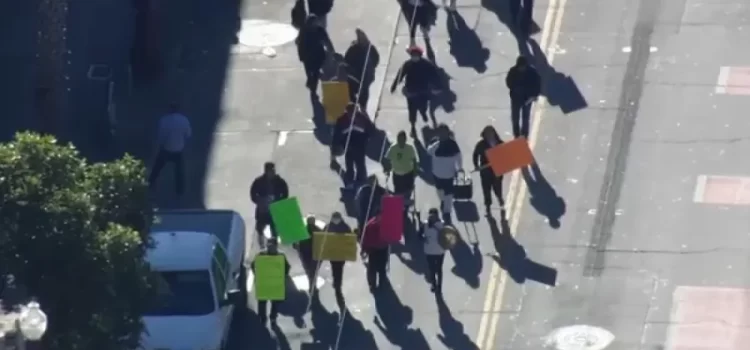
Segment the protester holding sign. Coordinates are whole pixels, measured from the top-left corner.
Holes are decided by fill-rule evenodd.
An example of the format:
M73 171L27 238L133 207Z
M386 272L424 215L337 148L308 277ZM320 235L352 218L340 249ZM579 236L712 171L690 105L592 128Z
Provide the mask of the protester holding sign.
M345 261L330 261L333 280L333 285L337 300L343 300L342 286ZM351 227L344 221L340 212L334 212L331 217L331 220L325 228L324 231L331 233L342 234L349 234L353 232Z
M498 202L501 208L504 204L502 189L503 178L501 174L497 177L490 166L489 161L486 155L486 151L491 148L503 143L494 127L488 125L483 130L481 134L481 138L477 143L474 149L472 159L475 169L479 170L482 190L486 211L489 215L492 202L492 191L497 196Z
M264 173L253 181L250 190L250 195L252 202L256 205L255 216L256 224L255 229L257 234L259 244L262 248L264 244L264 236L263 232L267 226L270 226L273 238L278 236L274 226L270 211L270 204L276 201L289 197L289 190L286 181L275 172L275 164L271 162L264 163Z
M421 234L423 240L424 252L426 257L428 270L428 278L431 283L431 291L440 295L442 286L443 274L443 266L445 251L440 242L440 234L445 225L440 219L439 211L435 208L429 210L428 218L426 223L422 223Z
M344 151L345 169L345 186L348 188L365 179L367 175L366 164L367 147L369 139L374 135L377 129L365 110L353 102L350 102L342 115L336 122L334 127L333 140L331 143L331 154L332 158L337 154Z
M440 124L437 129L437 138L428 146L427 151L431 155L432 173L441 204L443 219L447 222L451 222L450 215L452 211L455 179L459 171L462 167L462 154L450 128L445 124Z
M285 282L289 275L291 266L283 253L278 252L276 239L270 239L267 243L266 251L259 253L251 264L251 268L255 276L256 296L258 299L258 314L262 323L265 324L267 317L267 302L271 301L270 314L270 319L272 323L276 322L279 310L278 309L280 304L285 298ZM283 266L283 270L279 268L279 265Z

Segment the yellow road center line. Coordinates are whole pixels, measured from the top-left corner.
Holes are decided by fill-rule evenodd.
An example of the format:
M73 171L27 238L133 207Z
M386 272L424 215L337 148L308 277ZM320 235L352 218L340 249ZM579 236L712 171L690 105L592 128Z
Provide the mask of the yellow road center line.
M490 275L487 286L487 290L482 311L476 343L481 350L493 350L498 326L507 277L507 272L499 267L498 264L492 264ZM555 53L553 49L557 44L565 8L566 0L554 0L550 0L548 5L540 43L540 47L547 57L548 64L552 65ZM511 215L509 219L510 235L517 236L516 230L519 224L523 204L527 195L527 190L525 182L521 180L521 171L516 171L511 176L509 189L507 213ZM545 97L541 96L536 104L529 136L529 146L533 151L537 141L543 112L547 102Z

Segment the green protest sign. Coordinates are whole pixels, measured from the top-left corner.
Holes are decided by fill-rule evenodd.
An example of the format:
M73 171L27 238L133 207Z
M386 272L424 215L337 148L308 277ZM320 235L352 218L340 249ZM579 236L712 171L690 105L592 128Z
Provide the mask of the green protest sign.
M269 207L270 213L276 230L283 244L292 244L309 238L309 234L305 225L299 203L296 197L292 197L271 203Z
M282 255L259 255L255 258L254 281L256 298L259 300L284 300L286 288L285 257Z

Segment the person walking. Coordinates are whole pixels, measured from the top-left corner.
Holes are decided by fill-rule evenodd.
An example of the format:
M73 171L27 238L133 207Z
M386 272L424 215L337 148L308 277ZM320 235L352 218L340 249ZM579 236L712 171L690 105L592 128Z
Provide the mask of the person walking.
M172 103L169 107L168 113L161 117L159 121L157 139L158 149L149 178L149 186L154 187L164 167L168 162L174 165L174 183L177 196L180 197L184 194L185 181L184 166L184 151L187 141L192 135L191 125L189 120L182 112L181 114L178 104Z
M386 154L386 158L389 162L392 174L394 193L403 196L405 203L405 209L409 206L408 202L414 189L416 174L418 167L418 162L417 153L413 145L407 144L407 139L406 132L400 131L397 136L397 143L391 146Z
M494 192L500 206L504 207L503 190L502 185L504 177L495 175L490 166L486 155L486 151L498 145L503 143L494 127L488 125L483 130L481 134L481 138L476 144L473 152L472 161L474 166L479 172L486 213L489 215L492 202L492 193Z
M382 198L389 192L381 185L376 175L370 175L364 185L359 188L355 196L356 207L358 222L358 228L361 230L366 223L373 218L379 215Z
M264 235L264 231L266 227L270 227L271 233L275 239L278 235L273 224L270 212L270 204L276 201L289 198L289 191L287 182L280 176L276 172L275 164L267 161L264 165L264 173L256 178L252 183L250 190L250 195L252 202L256 205L255 216L256 223L255 228L259 245L263 247L265 242Z
M416 129L415 125L417 118L417 114L421 115L424 122L427 123L428 119L427 113L428 105L433 93L438 90L441 82L439 72L436 66L427 59L423 57L423 51L420 47L412 46L407 51L410 56L409 60L403 63L397 74L395 79L391 85L390 92L394 93L399 84L404 81L404 87L402 91L407 101L408 116L411 127L412 136L416 136Z
M437 294L442 294L443 268L445 250L440 243L440 234L445 225L440 219L439 211L435 208L430 208L428 215L427 222L422 224L421 235L423 242L424 252L426 257L428 272L428 278L431 284L431 291Z
M343 308L344 300L342 289L345 261L330 261L331 270L335 295L337 302L341 308ZM331 219L323 231L338 234L349 234L353 233L352 228L344 221L341 212L335 212L331 215Z
M333 137L331 144L331 158L333 159L337 153L344 152L345 168L345 188L352 188L359 182L366 178L367 174L366 163L367 147L369 139L377 130L367 113L358 105L351 101L347 106L343 114L337 120L334 126Z
M516 61L516 64L509 71L506 77L506 84L509 90L511 105L511 119L514 137L518 138L522 136L528 139L531 107L533 102L537 99L541 92L541 77L535 68L529 64L525 57L519 56Z
M382 240L380 230L381 227L380 216L375 216L367 222L364 228L360 233L361 251L361 257L366 263L366 267L367 281L371 292L373 292L379 287L388 282L387 273L387 268L390 252L388 244Z
M279 252L277 247L278 245L276 239L269 239L266 249L257 255L262 256L283 256L285 261L285 274L288 279L290 270L291 267L286 257L283 253ZM261 321L261 323L265 325L268 316L268 300L258 300L258 308L257 312ZM279 307L283 300L270 300L270 321L275 324L279 313ZM251 269L255 275L255 259L251 264Z
M458 173L462 168L462 155L459 147L453 136L452 132L446 124L440 124L437 129L437 138L428 146L427 151L431 156L432 170L435 185L441 204L443 219L446 223L451 223L451 215L453 203L453 191L455 179Z
M321 70L329 53L328 50L331 46L329 37L319 18L315 14L310 14L301 28L295 41L297 45L299 59L303 64L307 79L306 84L311 94L317 94L317 86L320 79Z
M378 51L370 41L365 32L358 28L355 30L356 38L345 52L344 59L348 74L347 79L349 90L350 100L356 103L360 106L366 108L369 98L369 89L375 77L375 69L379 65L380 57Z

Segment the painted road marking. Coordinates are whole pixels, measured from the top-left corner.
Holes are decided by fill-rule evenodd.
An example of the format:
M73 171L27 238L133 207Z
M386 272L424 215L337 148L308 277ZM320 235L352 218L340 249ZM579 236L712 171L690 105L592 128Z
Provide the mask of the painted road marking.
M750 177L709 175L699 175L696 182L696 187L693 198L696 203L725 205L750 205Z
M495 348L495 341L503 300L505 288L508 278L507 272L499 267L498 264L492 264L490 275L487 284L487 290L483 307L483 312L480 322L476 343L480 349L491 350ZM556 53L550 49L558 46L557 45L567 0L549 0L539 47L547 54L548 65L552 65ZM509 203L508 212L511 216L509 220L511 235L516 236L516 231L523 203L527 194L527 188L518 170L511 175L507 204ZM541 96L535 106L529 138L529 145L533 152L535 146L544 109L546 105L546 98Z
M738 95L750 95L750 67L736 67L724 66L720 68L715 91L717 94Z
M750 289L680 286L674 292L666 345L666 350L695 349L730 350L740 350L749 348L747 342L750 338Z
M586 325L574 325L557 329L545 338L545 347L557 350L604 350L614 341L615 337L611 332L605 329L598 327Z

